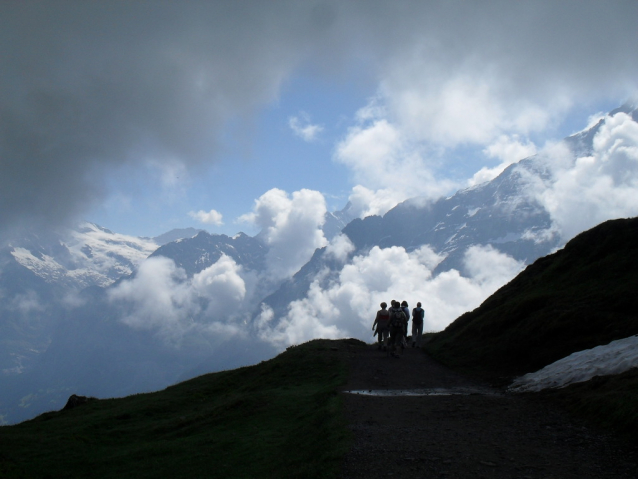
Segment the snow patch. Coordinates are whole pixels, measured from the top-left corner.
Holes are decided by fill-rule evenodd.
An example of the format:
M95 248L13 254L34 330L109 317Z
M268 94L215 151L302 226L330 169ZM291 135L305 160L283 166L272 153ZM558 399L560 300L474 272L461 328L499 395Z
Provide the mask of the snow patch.
M619 374L638 366L638 336L631 337L614 341L608 344L574 353L567 357L555 362L536 372L527 374L515 380L508 390L514 392L534 392L549 388L561 388L573 383L588 381L595 376L601 376Z
M157 244L152 240L115 233L92 223L84 222L75 230L70 230L59 241L71 256L60 259L55 253L53 257L43 253L36 256L32 251L22 247L14 247L11 253L18 263L27 268L49 283L62 281L80 288L95 285L102 287L108 286L120 277L131 274L135 268L157 248Z

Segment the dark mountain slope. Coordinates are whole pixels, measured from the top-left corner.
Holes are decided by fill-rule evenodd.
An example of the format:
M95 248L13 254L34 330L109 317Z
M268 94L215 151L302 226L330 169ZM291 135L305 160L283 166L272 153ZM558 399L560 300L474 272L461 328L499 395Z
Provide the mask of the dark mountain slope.
M558 245L558 238L540 244L524 234L545 230L551 226L550 216L527 190L527 178L532 176L544 179L548 174L535 156L509 166L504 172L492 181L460 191L448 198L442 198L427 207L412 199L398 205L381 218L377 216L354 220L343 230L356 247L357 252L365 251L376 245L381 247L402 246L409 252L425 244L432 246L437 252L446 254L446 258L438 267L438 272L452 269L463 270L463 255L470 245L490 245L518 260L530 263Z
M512 281L489 298L478 308L461 316L443 331L434 336L427 347L430 354L447 364L492 376L512 376L535 371L574 352L590 348L638 333L638 218L608 221L575 237L562 250L536 261Z

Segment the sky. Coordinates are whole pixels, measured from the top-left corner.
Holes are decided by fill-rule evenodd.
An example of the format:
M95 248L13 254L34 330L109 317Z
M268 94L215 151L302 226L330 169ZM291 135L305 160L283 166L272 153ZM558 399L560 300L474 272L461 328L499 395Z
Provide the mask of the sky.
M193 226L231 235L241 231L254 235L277 220L277 205L288 208L297 200L314 198L320 210L337 211L352 201L359 216L382 214L402 200L419 195L431 200L493 177L506 166L587 125L591 117L614 108L636 95L638 76L636 17L638 1L407 1L135 1L22 1L1 2L0 8L0 234L25 224L53 227L87 219L119 233L153 237L175 228Z

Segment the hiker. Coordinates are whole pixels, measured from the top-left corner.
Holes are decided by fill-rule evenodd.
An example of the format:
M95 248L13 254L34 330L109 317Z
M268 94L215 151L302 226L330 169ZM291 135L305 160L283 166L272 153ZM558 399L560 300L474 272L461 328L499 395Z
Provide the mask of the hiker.
M417 307L413 309L412 314L412 347L415 348L415 347L420 348L421 338L423 330L424 315L424 311L421 307L421 302L417 302Z
M399 357L395 350L400 346L403 354L404 346L404 331L406 330L407 320L406 316L398 301L392 300L392 307L390 311L390 348L388 348L388 352L394 357Z
M401 307L403 311L406 316L406 321L404 331L403 341L403 345L406 349L407 348L407 344L406 339L408 335L408 323L410 319L410 312L407 301L403 300L401 304Z
M383 347L383 351L387 350L387 342L389 334L390 314L387 309L387 303L383 302L380 305L381 309L377 312L375 320L371 329L376 330L374 334L378 336L378 348L380 351Z

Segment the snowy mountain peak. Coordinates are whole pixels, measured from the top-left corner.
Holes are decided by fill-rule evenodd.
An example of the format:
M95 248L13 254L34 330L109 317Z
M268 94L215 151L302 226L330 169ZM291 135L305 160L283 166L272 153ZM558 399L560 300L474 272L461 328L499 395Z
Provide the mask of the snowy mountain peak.
M157 249L158 245L152 240L116 233L92 223L84 222L77 227L60 234L55 234L46 238L36 235L13 241L10 253L17 262L49 283L57 282L80 289L89 286L108 286L122 276L131 274L137 265Z

